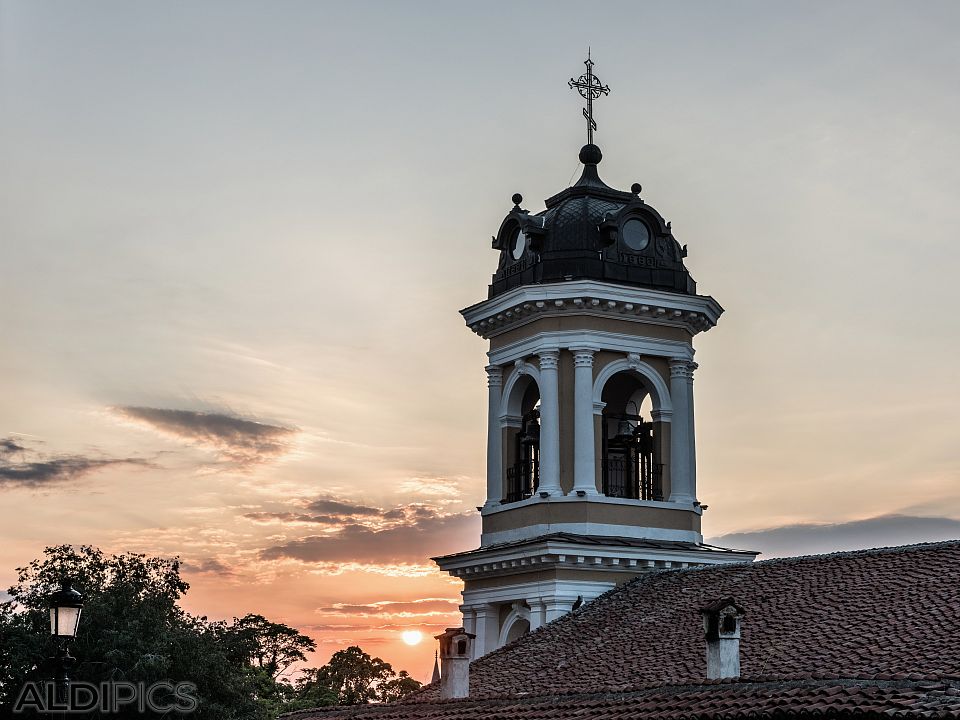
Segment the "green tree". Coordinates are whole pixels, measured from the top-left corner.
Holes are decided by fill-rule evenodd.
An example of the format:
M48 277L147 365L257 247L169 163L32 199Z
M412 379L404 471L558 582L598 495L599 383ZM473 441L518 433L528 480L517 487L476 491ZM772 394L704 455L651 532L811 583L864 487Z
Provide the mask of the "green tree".
M241 618L235 619L231 630L249 641L251 647L250 660L254 666L264 671L269 677L276 680L290 668L294 663L307 661L305 653L316 649L316 644L312 639L285 625L271 622L261 615L249 614Z
M315 649L315 643L297 630L252 613L235 619L231 624L185 613L178 603L190 587L179 575L180 561L137 554L108 555L91 546L58 546L45 549L44 556L17 570L17 583L9 589L10 601L0 603L0 717L7 717L24 682L50 678L43 659L54 654L49 632L48 597L65 576L84 594L84 609L72 652L79 662L70 674L74 679L98 683L114 679L151 684L163 680L194 682L200 703L195 720L265 720L274 718L282 711L336 704L353 704L396 699L421 686L405 672L395 673L389 664L354 647L336 652L326 666L306 670L295 686L283 677Z
M327 664L321 667L305 670L297 688L298 699L311 694L315 699L328 698L331 702L326 704L352 705L395 700L419 688L421 684L409 676L406 670L396 674L390 664L377 657L372 657L356 645L334 653Z
M250 622L214 622L188 614L177 604L189 587L179 574L179 561L136 554L108 555L93 547L58 546L45 549L44 557L18 569L17 583L8 591L13 599L0 607L0 715L5 717L25 681L47 679L49 671L42 666L42 659L53 654L49 636L48 595L62 577L69 577L85 598L78 635L71 651L79 661L71 674L74 679L95 682L118 680L149 683L165 680L193 682L201 704L195 717L205 720L259 720L272 717L293 687L279 682L253 659L264 658L268 667L273 656L278 664L290 656L273 637L291 637L302 646L302 637L295 630L265 620L258 635ZM262 639L272 647L259 646Z

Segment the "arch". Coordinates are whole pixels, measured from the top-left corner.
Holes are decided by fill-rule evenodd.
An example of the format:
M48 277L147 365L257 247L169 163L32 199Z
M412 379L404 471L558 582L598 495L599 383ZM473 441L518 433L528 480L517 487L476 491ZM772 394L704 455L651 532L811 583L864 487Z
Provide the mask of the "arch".
M504 620L500 634L498 647L502 647L508 643L512 642L530 631L529 610L522 608L518 609L515 607Z
M524 394L531 380L540 388L540 375L539 370L535 365L519 360L514 366L503 385L499 415L501 419L505 417L518 417L522 414L521 407Z
M627 372L637 375L642 379L648 381L652 387L651 398L654 411L667 412L672 411L672 404L668 387L662 376L649 364L637 358L621 358L605 366L598 374L593 387L593 401L595 405L602 402L602 395L604 387L609 379L620 372Z

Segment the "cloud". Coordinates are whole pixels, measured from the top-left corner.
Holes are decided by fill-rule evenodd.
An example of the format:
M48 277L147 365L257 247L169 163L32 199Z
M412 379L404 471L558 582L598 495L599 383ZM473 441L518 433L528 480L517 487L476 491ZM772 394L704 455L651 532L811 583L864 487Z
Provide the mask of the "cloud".
M764 558L826 553L837 551L899 545L960 538L960 520L943 517L923 517L904 515L886 515L873 518L834 524L797 524L748 532L733 533L709 539L710 543L726 547L760 550Z
M98 470L108 467L122 465L150 466L150 462L137 458L122 458L92 457L75 454L69 455L43 456L9 438L0 439L0 488L35 488L66 483Z
M378 508L353 504L341 500L330 498L321 498L308 504L307 509L313 512L355 516L358 515L379 515L382 511Z
M419 494L434 498L441 496L446 496L447 502L454 501L461 497L460 483L467 478L455 478L431 476L409 478L400 482L397 488L402 492L409 495Z
M307 502L301 502L304 511L255 511L244 514L245 518L261 523L274 522L304 524L317 524L339 526L356 523L377 526L382 525L384 512L378 508L355 504L342 499L330 496Z
M260 557L267 560L288 559L325 565L350 564L392 565L410 563L420 564L433 555L467 549L478 535L479 518L476 513L445 513L432 507L420 504L411 504L380 512L379 516L366 518L365 523L348 521L322 536L312 535L261 550Z
M0 439L0 456L6 456L6 455L24 452L27 449L23 446L18 444L11 438Z
M131 406L111 408L117 415L189 444L214 450L218 455L241 467L248 467L275 459L289 451L293 437L298 432L296 428L268 424L219 413Z
M231 576L235 574L232 569L217 559L213 558L208 558L195 563L189 562L183 562L182 567L184 571L200 574L207 574L223 576Z
M330 606L318 608L317 612L321 614L336 615L341 615L391 617L399 617L408 618L458 614L460 601L446 598L426 598L412 601L381 601L365 604L336 603Z

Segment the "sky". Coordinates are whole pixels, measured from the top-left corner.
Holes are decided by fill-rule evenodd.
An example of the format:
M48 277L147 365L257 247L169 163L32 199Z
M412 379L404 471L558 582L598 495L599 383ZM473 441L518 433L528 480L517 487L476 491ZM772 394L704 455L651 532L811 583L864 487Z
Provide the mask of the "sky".
M0 0L0 588L47 545L73 543L183 558L188 610L219 619L255 612L302 629L318 641L317 663L353 643L424 680L433 664L433 634L457 622L458 583L436 571L428 557L477 546L485 469L485 343L465 328L457 310L483 299L497 260L489 242L519 191L532 211L572 181L585 137L580 98L566 87L591 46L597 74L612 92L595 104L603 179L619 189L640 181L644 199L670 220L699 288L727 309L716 328L697 338L696 402L699 497L708 506L703 533L712 541L785 555L960 537L959 204L960 6L953 2L598 2L168 2ZM402 630L420 630L428 640L412 647L401 642Z

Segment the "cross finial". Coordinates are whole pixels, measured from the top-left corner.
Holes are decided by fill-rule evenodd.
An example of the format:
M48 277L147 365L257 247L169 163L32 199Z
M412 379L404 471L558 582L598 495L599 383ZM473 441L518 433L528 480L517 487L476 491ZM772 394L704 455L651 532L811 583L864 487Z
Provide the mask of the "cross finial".
M577 89L580 95L586 99L586 106L583 110L583 115L587 123L587 134L588 144L593 144L593 132L598 128L593 118L593 100L610 93L610 88L604 85L593 73L594 64L591 58L591 52L588 46L588 58L584 63L588 70L577 79L571 78L568 83L568 87Z

